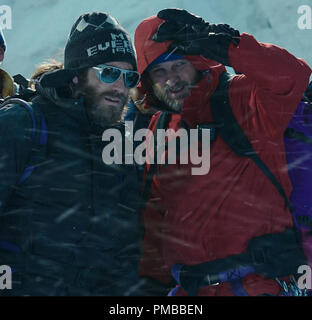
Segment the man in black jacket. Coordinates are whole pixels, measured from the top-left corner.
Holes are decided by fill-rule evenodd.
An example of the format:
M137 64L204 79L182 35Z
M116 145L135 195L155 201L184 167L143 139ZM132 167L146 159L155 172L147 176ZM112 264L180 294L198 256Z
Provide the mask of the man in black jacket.
M120 131L125 138L125 126L120 120L127 101L130 88L135 87L139 79L136 69L136 57L128 34L113 17L105 13L94 13L81 15L73 26L65 49L64 68L46 73L41 77L36 86L38 94L31 102L32 111L19 104L11 104L0 109L0 147L1 151L0 174L0 263L12 267L12 289L1 290L0 294L19 295L142 295L142 281L137 278L137 264L140 254L140 230L138 213L142 204L138 194L139 187L134 165L105 164L102 158L102 152L106 144L101 138L104 131L113 128Z

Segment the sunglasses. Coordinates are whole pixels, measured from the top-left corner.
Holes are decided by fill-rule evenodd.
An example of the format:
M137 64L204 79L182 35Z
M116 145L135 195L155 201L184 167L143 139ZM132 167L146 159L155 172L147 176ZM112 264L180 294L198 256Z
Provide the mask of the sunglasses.
M103 65L98 65L97 67L93 67L97 77L104 83L113 83L119 79L122 74L124 77L124 83L127 88L133 88L137 86L140 80L140 75L138 72L130 70L122 69L117 67L101 64Z

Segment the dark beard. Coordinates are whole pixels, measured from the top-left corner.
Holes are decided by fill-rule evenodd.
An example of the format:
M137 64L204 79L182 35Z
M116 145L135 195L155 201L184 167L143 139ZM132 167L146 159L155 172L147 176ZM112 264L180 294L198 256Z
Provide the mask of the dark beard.
M84 98L84 104L89 117L92 122L99 124L106 127L114 125L120 121L122 117L126 105L128 101L129 97L112 90L110 91L106 91L100 94L98 94L94 87L86 86L80 90L81 94ZM105 96L109 96L113 98L117 98L121 100L121 104L120 107L108 106L98 106L99 101L105 97Z

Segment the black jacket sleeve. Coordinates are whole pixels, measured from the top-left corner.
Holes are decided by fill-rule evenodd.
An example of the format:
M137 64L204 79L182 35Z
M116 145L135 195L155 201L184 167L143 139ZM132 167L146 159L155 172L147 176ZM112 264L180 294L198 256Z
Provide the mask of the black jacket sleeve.
M27 164L30 154L32 142L31 134L32 130L32 121L28 111L21 106L17 105L9 105L0 109L0 213L2 213L5 207L6 203L15 187Z

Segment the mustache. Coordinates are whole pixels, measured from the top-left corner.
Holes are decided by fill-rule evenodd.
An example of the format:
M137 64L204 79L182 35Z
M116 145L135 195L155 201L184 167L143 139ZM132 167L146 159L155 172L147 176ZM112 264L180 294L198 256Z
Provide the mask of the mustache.
M153 86L153 90L154 94L158 100L162 102L162 109L163 109L170 112L178 112L180 111L182 107L182 103L180 100L176 99L171 96L171 92L170 90L180 87L186 86L189 88L193 87L188 82L184 81L179 81L179 82L174 85L176 86L170 86L166 84L165 86L161 88L158 84L154 84Z
M117 91L118 90L109 90L98 93L96 89L90 86L86 85L87 86L82 86L82 87L79 93L83 96L89 100L94 100L94 98L102 98L108 96L112 97L113 98L117 98L121 100L123 102L121 103L126 103L129 95L126 95Z
M121 100L122 100L122 101L127 99L127 96L119 92L112 90L110 91L108 91L101 94L100 96L109 96L113 98L117 98Z
M114 90L109 90L111 91L105 91L98 95L99 98L103 98L107 96L108 96L112 98L116 98L121 100L121 102L125 104L128 99L128 95L125 95L119 92ZM89 92L87 89L85 92L85 96L92 98L95 96L95 95L93 91Z
M165 83L164 90L169 93L170 91L171 90L177 88L186 86L187 87L191 87L191 86L188 82L184 81L180 80L182 81L177 82L174 86L170 86L166 84Z

